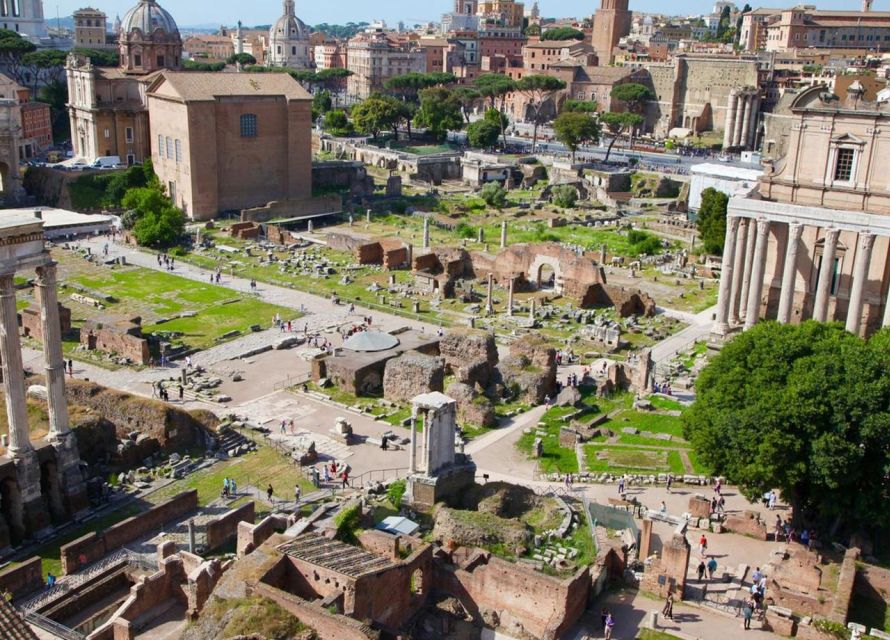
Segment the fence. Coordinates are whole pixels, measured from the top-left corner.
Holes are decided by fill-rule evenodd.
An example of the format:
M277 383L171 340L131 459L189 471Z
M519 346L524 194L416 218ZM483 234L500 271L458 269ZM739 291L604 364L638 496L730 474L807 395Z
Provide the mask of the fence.
M601 526L614 530L630 529L638 545L640 540L640 534L639 529L634 520L632 514L625 510L609 506L596 503L586 503L586 507L591 520L592 527Z
M51 634L52 637L59 638L63 640L83 640L85 635L61 624L36 612L30 612L25 614L24 618L26 622L43 630Z
M393 480L400 479L403 475L407 475L409 468L393 468L389 469L376 469L368 471L349 479L349 487L363 489L367 483L378 482L383 482L387 480Z

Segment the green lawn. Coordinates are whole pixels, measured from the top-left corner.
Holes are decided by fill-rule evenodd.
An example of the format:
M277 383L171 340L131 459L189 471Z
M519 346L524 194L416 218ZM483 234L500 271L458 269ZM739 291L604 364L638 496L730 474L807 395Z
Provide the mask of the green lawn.
M639 640L680 640L677 636L656 630L646 629L642 629L636 637Z
M271 327L276 312L283 318L292 319L300 315L291 309L267 303L224 287L199 282L167 273L141 268L133 268L122 270L110 270L100 275L79 275L70 279L91 291L113 296L114 302L107 303L110 313L144 315L143 334L148 335L160 332L182 332L182 341L193 347L204 349L216 344L219 337L232 331L249 332L252 325L259 325L263 328ZM194 316L176 318L162 324L156 321L187 312L194 312Z
M664 473L672 473L676 475L682 475L686 472L679 453L675 450L667 450L645 449L613 445L585 444L584 448L587 461L587 470L596 473L638 474L642 475ZM600 458L597 454L603 454L605 458Z

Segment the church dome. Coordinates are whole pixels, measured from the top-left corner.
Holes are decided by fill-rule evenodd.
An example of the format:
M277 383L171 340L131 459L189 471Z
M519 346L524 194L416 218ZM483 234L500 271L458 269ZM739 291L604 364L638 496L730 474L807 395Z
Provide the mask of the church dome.
M270 30L271 39L283 41L308 40L309 36L309 28L298 18L292 15L285 14L278 19L272 26Z
M135 29L139 30L145 35L149 35L160 29L168 35L179 35L177 26L172 16L154 0L140 0L138 4L127 12L121 22L121 32L124 36Z

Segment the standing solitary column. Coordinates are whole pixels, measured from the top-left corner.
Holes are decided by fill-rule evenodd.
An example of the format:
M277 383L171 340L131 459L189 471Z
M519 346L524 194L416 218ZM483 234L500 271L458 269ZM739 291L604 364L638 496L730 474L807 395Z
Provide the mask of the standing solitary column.
M781 323L789 323L793 302L797 260L803 226L796 223L788 224L788 234L783 271L777 320Z
M744 329L751 328L759 320L763 279L765 267L766 251L769 238L770 220L757 220L757 234L755 252L752 267L751 277Z
M888 284L888 288L885 297L885 302L884 313L882 323L882 327L886 327L890 326L890 284Z
M487 288L487 292L486 311L490 314L493 310L493 274L489 273L488 275Z
M828 305L834 273L834 263L839 233L839 229L828 229L823 248L823 253L817 285L816 297L814 302L813 319L822 322L826 321Z
M508 317L513 315L514 291L514 280L511 278L509 285L508 298L507 313Z
M733 275L730 304L729 320L731 324L738 324L739 320L739 303L741 295L744 262L745 256L745 249L747 238L747 231L749 224L749 219L740 219L739 230L736 236L736 243L734 256Z
M507 247L507 222L502 220L501 227L501 231L500 246L502 249Z
M727 149L732 146L733 136L735 124L736 112L736 106L738 94L738 89L733 89L730 93L728 101L726 118L725 119L723 148Z
M760 98L759 94L754 94L752 98L751 120L749 129L747 131L748 138L747 143L748 148L752 150L756 150L756 135L758 127L758 115L760 102Z
M725 335L728 331L728 323L730 307L731 289L733 276L734 258L736 246L736 238L741 218L735 217L729 217L727 222L718 299L718 308L714 332L720 335Z
M861 233L859 237L858 248L853 277L853 282L846 322L846 330L858 336L860 330L864 293L864 289L867 282L872 250L875 239L874 233Z
M430 239L429 218L425 216L423 219L423 248L428 249L430 245Z
M61 343L61 333L57 295L56 262L37 268L36 293L40 307L42 336L50 431L49 438L55 438L68 435L70 428L65 389L65 367Z
M741 323L746 317L748 297L751 279L751 272L756 241L757 229L756 221L753 219L748 219L747 230L747 237L745 247L745 257L743 269L743 277L740 295L739 311L738 316Z
M417 437L416 432L417 410L413 407L410 422L410 444L409 467L411 473L415 473L417 469L416 462L416 443Z
M1 274L0 279L0 357L2 361L3 387L7 412L9 443L7 450L11 458L32 450L29 436L29 429L26 405L21 347L18 329L18 324L13 274Z

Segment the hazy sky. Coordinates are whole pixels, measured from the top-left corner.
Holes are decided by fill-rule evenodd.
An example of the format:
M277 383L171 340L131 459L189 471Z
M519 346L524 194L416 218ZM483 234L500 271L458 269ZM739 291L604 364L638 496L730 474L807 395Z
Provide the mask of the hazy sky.
M428 0L419 3L408 0L328 0L324 2L297 0L297 15L309 24L383 19L394 26L401 19L408 25L421 21L438 20L440 15L453 7L453 0ZM238 0L159 0L181 25L200 24L234 24L240 18L246 25L270 23L281 14L282 2L278 0L258 0L248 3ZM137 0L44 0L45 15L48 20L58 15L67 16L78 8L89 5L102 9L112 19L116 13L123 15ZM666 3L662 0L631 0L631 9L648 12L670 11L679 15L709 12L714 0L676 0ZM598 5L598 0L539 0L542 15L549 17L584 16L592 14ZM797 4L815 4L820 8L859 8L862 0L767 0L759 1L747 0L753 6L793 6ZM890 0L875 0L872 9L890 11ZM739 5L744 5L745 0L738 0Z

